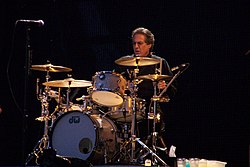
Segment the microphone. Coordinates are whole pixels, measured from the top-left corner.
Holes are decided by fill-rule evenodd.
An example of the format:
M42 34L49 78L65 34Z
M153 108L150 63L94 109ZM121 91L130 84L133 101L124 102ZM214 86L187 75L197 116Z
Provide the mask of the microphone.
M172 73L173 72L178 70L182 72L181 73L183 72L189 67L190 63L186 63L182 64L178 66L171 68Z
M16 23L20 23L19 22L24 24L27 25L32 25L40 27L44 26L44 21L42 20L17 20Z

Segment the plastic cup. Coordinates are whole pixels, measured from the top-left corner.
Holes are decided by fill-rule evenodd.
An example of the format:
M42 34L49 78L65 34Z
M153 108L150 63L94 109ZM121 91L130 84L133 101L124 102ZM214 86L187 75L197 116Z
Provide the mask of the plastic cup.
M177 161L177 167L186 167L186 159L184 158L178 158Z
M198 167L207 167L207 160L205 159L201 159L200 161L199 159Z
M212 160L208 160L210 161L207 161L207 167L226 167L224 166L228 163L225 162Z

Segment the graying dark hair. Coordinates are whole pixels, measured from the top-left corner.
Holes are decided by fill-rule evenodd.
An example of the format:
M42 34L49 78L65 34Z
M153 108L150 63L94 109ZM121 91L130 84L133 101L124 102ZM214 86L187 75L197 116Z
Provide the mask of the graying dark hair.
M139 27L132 31L132 35L131 36L133 40L133 38L136 34L140 34L145 35L146 38L145 41L147 44L152 44L152 47L149 49L152 51L154 44L155 41L154 36L151 31L145 28L141 27Z

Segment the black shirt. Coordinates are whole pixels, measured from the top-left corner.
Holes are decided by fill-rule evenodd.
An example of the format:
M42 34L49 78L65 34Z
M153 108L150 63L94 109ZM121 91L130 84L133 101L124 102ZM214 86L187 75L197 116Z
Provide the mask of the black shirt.
M151 74L160 74L160 66L162 66L161 75L166 75L173 76L173 75L170 68L168 63L165 59L155 55L148 55L147 57L160 60L158 64L143 66L138 66L139 71L138 72L136 75L137 77L139 76ZM146 100L147 103L149 103L154 94L154 88L153 83L151 80L147 79L143 79L137 86L138 87L137 96L138 97ZM127 81L132 81L134 78L134 72L133 72L136 67L134 66L126 66L116 65L115 73L116 72L117 72L123 75ZM128 55L132 57L135 55Z

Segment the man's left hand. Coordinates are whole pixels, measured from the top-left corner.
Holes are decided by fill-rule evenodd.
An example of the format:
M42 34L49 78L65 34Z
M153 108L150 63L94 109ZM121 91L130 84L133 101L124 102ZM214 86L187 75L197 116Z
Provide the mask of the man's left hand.
M166 84L167 85L165 81L164 80L160 80L157 85L158 89L162 89L166 88Z

